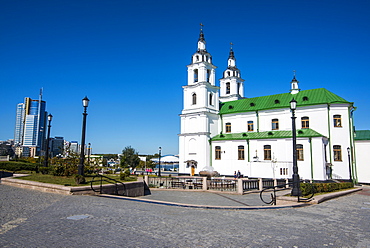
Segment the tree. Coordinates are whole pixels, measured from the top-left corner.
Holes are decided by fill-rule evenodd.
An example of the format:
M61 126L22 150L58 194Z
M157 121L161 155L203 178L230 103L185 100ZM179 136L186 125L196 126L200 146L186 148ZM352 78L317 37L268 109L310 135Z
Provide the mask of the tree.
M123 149L121 159L121 167L126 168L130 167L135 168L139 165L140 161L140 159L137 152L136 153L135 149L130 146L128 146Z

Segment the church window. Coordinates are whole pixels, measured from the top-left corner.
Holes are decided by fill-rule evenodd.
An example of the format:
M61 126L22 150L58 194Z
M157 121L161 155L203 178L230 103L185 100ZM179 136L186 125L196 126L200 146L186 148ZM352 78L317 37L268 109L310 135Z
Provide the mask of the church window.
M209 96L209 105L213 105L213 93L210 93Z
M196 102L197 98L196 93L193 93L192 96L192 104L195 105L196 105Z
M207 69L207 82L210 82L210 78L211 70Z
M238 145L238 160L244 160L245 158L244 146L240 145L239 147Z
M264 160L271 160L271 145L264 145Z
M254 128L253 121L248 121L248 131L254 131Z
M341 115L334 115L333 120L334 118L334 127L342 127L341 120Z
M342 159L341 146L339 145L335 145L333 146L334 156L334 161L342 161Z
M194 82L198 82L198 69L195 69L194 72Z
M305 96L301 99L304 101L308 101L308 97L306 96Z
M299 144L297 144L296 147L296 152L297 160L302 161L304 160L303 153L303 145Z
M277 119L272 119L272 130L279 130L279 120Z
M230 82L226 83L226 94L230 94L230 83L228 83Z
M288 175L288 168L280 168L280 175Z
M228 71L227 74L227 76L230 76L230 71Z
M221 147L220 146L216 146L215 149L215 159L217 160L221 160Z
M302 129L309 128L309 117L302 117L301 119L301 123Z
M226 128L225 132L228 133L232 132L231 131L231 123L226 123Z
M275 101L275 104L279 104L280 102L277 98Z
M196 59L196 61L199 61L199 56L197 54Z

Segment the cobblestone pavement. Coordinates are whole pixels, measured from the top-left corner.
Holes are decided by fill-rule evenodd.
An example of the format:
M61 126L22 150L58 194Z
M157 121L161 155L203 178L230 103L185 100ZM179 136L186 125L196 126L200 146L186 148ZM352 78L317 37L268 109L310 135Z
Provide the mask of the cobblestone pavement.
M366 187L363 191L328 201L321 204L298 208L241 211L185 208L159 205L99 197L62 195L35 191L8 186L0 184L0 247L370 247L370 188Z
M172 202L179 203L185 203L198 205L221 206L258 206L267 205L262 202L258 193L242 195L223 193L199 192L182 191L164 190L152 190L151 193L153 194L140 197L141 199L156 200ZM269 194L266 194L266 198L268 198Z

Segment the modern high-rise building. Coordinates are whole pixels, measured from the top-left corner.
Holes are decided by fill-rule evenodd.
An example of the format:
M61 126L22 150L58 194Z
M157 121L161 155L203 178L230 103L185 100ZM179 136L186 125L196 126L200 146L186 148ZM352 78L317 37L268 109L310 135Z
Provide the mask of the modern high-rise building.
M49 143L50 145L51 157L60 156L58 155L63 155L64 149L64 138L62 137L56 137L54 138L50 138L50 142Z
M46 102L42 100L42 91L40 91L39 100L34 100L28 97L25 98L24 103L20 103L17 105L16 116L16 120L14 141L16 146L28 147L30 150L30 156L38 156L43 148L46 132L46 119L47 113L45 110L46 106Z

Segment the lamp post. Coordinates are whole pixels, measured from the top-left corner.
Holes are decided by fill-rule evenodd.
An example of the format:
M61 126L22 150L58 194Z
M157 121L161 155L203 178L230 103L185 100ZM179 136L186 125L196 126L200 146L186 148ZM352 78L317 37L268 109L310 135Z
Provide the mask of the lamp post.
M88 164L90 167L90 161L91 149L90 146L91 148L91 143L88 143Z
M49 150L49 144L50 134L52 117L53 117L50 113L47 117L48 121L48 130L46 144L46 150L44 162L44 167L48 167Z
M293 149L293 173L292 177L293 181L293 187L291 193L292 196L300 196L301 192L300 191L300 179L298 173L297 159L296 146L296 127L295 118L296 120L295 113L296 107L297 105L297 101L293 98L290 102L290 108L292 112L292 129Z
M82 101L84 109L83 118L82 132L81 145L80 159L78 167L78 175L84 175L84 165L85 153L84 155L85 147L85 142L86 124L87 113L87 109L89 102L89 98L88 100L87 95Z
M158 166L159 168L158 175L160 178L161 174L161 152L162 148L160 146L159 148L159 162Z
M349 178L351 182L353 182L352 178L351 167L351 158L350 154L351 150L348 146L347 150L348 154L349 169Z

